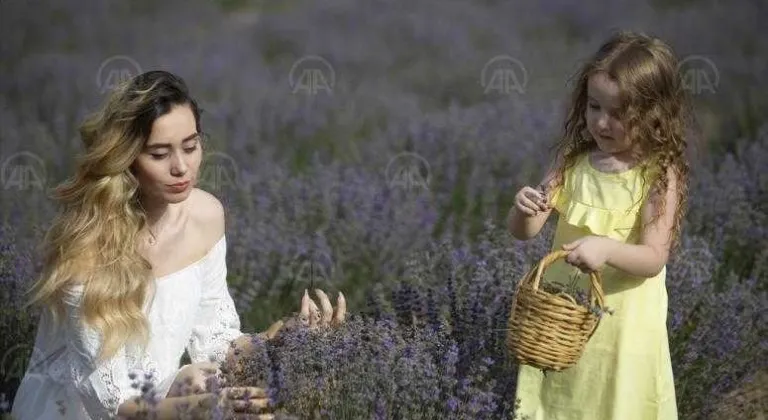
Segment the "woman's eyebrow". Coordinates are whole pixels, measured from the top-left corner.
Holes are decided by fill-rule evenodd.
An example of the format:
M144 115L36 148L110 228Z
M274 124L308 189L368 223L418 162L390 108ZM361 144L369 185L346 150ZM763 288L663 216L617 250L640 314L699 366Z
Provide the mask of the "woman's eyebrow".
M170 147L171 147L171 143L153 143L155 144L147 145L147 149L151 149L151 150L159 148ZM191 134L180 141L183 143L187 141L194 140L200 134L196 132Z

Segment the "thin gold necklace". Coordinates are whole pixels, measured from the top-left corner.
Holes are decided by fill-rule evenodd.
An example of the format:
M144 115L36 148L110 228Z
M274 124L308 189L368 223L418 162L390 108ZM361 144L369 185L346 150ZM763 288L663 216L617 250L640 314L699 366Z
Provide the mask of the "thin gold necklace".
M149 223L147 223L147 229L150 235L148 239L148 243L150 246L154 246L157 242L157 237L149 226ZM146 218L147 213L145 209L143 207L139 201L139 204L144 212ZM161 228L159 232L158 230L158 234L162 232L164 226L161 226ZM164 217L170 217L167 211Z
M150 235L148 239L148 242L150 246L154 246L157 242L157 240L151 230L151 229L148 228Z
M154 246L157 242L157 237L152 230L148 224L147 228L150 234L150 236L148 240L150 246ZM160 234L165 227L164 225L160 225L161 229L158 231L158 235ZM170 217L166 212L165 218L166 217Z

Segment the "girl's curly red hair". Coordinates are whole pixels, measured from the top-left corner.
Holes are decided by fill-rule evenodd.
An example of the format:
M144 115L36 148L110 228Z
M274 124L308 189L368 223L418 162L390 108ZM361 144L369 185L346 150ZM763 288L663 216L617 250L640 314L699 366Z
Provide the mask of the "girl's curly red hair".
M670 251L675 250L679 244L681 226L687 204L690 165L686 153L689 147L690 129L696 127L695 120L679 69L679 61L670 46L660 39L640 33L620 31L608 39L588 61L581 66L576 77L576 84L572 92L563 135L555 145L557 149L554 176L546 187L552 189L564 183L563 173L574 165L577 157L584 153L597 148L597 144L588 132L585 115L587 104L587 84L590 76L602 71L618 84L620 101L619 115L631 143L637 146L632 160L640 162L642 175L645 180L651 161L656 162L658 174L652 185L650 199L654 201L656 213L650 223L655 222L665 210L662 192L667 191L669 180L669 171L673 171L677 180L678 207L675 214Z

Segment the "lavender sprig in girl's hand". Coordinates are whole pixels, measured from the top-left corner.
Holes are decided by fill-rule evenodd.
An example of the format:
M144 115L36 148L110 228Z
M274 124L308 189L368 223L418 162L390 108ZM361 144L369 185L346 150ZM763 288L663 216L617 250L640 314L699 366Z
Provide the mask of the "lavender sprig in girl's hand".
M547 195L540 185L537 190L529 186L522 187L514 197L514 205L519 211L528 216L535 216L542 212L552 209L548 201Z

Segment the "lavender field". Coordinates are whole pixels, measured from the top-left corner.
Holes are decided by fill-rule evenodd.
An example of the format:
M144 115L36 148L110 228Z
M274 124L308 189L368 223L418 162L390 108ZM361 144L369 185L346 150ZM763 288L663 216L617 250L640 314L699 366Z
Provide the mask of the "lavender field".
M7 412L32 350L37 313L20 311L20 295L41 267L35 251L55 213L47 191L73 174L76 156L84 149L76 131L84 116L98 107L116 83L154 68L182 75L203 107L204 159L199 187L217 196L226 207L230 289L247 332L260 331L297 308L303 293L311 284L333 294L343 290L352 316L340 330L325 336L290 330L273 342L263 343L248 375L238 381L267 387L277 411L303 419L513 419L516 369L504 350L504 330L515 284L550 248L556 217L531 242L516 241L505 230L505 219L518 188L539 182L562 124L571 74L616 29L640 30L667 40L682 58L681 68L695 105L704 145L692 151L692 183L681 248L668 262L669 330L680 419L766 418L768 379L768 185L768 38L763 28L768 4L759 0L671 0L571 2L552 0L502 2L494 0L340 0L310 1L182 0L150 1L1 0L0 9L0 279L3 306L0 324L0 412Z

